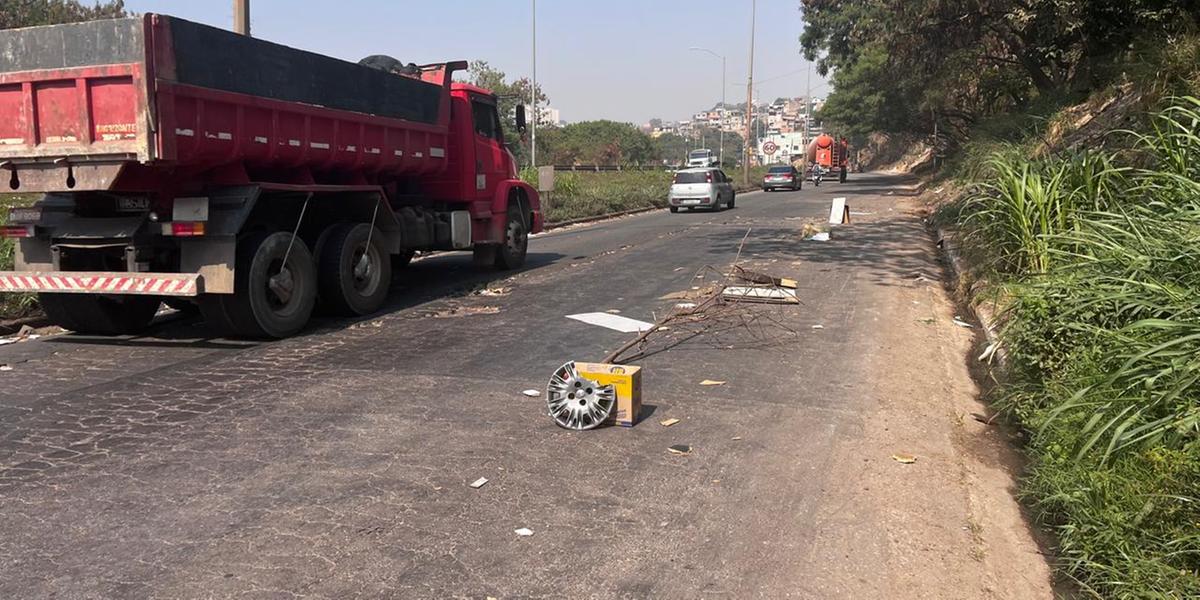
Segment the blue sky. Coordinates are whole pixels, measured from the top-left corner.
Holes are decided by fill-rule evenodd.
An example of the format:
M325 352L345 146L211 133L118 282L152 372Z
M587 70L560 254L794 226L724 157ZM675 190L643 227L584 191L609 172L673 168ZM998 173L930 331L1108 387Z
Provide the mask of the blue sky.
M721 61L705 53L688 51L689 46L704 46L727 57L727 101L745 101L751 0L540 0L538 4L538 80L565 121L605 118L640 123L654 116L676 121L721 100ZM390 0L251 0L252 33L257 37L350 60L373 54L389 54L408 62L425 63L457 59L486 60L513 78L530 74L530 0L450 0L413 2ZM755 68L756 90L760 100L805 94L808 65L799 54L798 39L802 26L797 0L758 0ZM138 12L159 12L226 28L232 24L232 0L125 0L128 9ZM826 83L814 72L811 78L815 96L826 94Z

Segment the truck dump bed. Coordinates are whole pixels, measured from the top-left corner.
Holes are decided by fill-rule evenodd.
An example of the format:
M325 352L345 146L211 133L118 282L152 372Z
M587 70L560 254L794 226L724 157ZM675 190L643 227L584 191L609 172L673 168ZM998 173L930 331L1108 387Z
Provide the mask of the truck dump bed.
M429 174L444 169L448 133L451 72L465 63L425 67L419 78L401 76L172 17L147 14L142 17L0 31L0 166L12 170L9 187L23 192L129 188L165 169L195 173L237 162L248 170L307 169L365 182L393 176Z

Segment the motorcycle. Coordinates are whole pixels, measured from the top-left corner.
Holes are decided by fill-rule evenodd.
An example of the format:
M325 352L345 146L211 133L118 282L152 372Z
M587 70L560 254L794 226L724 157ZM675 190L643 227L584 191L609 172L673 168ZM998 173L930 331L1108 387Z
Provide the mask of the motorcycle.
M827 170L820 165L813 165L811 173L811 180L815 186L819 186Z

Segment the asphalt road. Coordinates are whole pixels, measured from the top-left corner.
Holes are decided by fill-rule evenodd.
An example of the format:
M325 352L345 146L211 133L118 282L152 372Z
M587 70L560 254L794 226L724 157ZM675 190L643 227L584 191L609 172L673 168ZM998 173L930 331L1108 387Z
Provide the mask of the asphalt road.
M853 457L844 449L867 444L880 395L879 370L889 361L911 362L908 379L920 380L924 362L947 359L890 342L881 324L943 291L912 281L939 273L920 221L897 208L909 182L895 175L858 175L845 185L738 197L737 209L716 213L656 213L542 234L531 243L528 267L517 275L474 271L467 255L441 255L418 261L398 277L387 311L358 321L321 321L300 337L268 344L208 338L199 323L169 321L143 337L112 339L68 335L1 347L0 398L0 597L631 597L855 597L869 592L908 597L898 584L897 541L889 541L886 508L853 508L870 465L894 469L884 445ZM745 264L798 280L801 306L755 308L751 326L700 336L644 357L644 419L638 426L569 433L546 418L543 399L522 396L523 389L543 387L553 370L567 360L598 360L631 336L564 318L571 313L612 311L649 322L676 303L661 297L712 281L692 279L706 265L728 267L740 250ZM919 541L928 567L969 571L933 573L934 584L973 586L945 597L974 597L982 584L971 566L966 516L946 515L946 527ZM808 220L824 220L832 196L849 197L857 223L837 229L830 242L803 241L799 230ZM951 492L940 506L920 485L903 496L934 510L971 512L970 502ZM506 288L498 297L474 293L487 284ZM667 452L673 443L693 446L687 457ZM491 480L479 490L467 486L480 476Z

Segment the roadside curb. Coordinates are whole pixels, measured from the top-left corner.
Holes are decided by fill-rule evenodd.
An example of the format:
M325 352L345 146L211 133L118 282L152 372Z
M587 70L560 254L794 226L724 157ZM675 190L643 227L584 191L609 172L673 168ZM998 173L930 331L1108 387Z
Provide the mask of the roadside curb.
M995 358L997 364L1003 369L1007 369L1009 364L1006 350L1002 346L998 332L999 328L999 322L992 306L985 304L976 304L973 292L966 290L963 299L967 307L981 325L987 342L996 347L992 354ZM958 235L956 231L941 226L937 226L935 231L943 253L947 258L950 274L954 282L961 282L963 275L966 271L966 266L958 247Z

